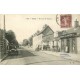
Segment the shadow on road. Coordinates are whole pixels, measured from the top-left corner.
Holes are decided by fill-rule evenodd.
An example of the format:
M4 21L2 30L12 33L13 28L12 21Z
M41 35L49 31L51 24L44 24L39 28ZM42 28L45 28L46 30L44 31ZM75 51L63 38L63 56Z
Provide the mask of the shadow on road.
M31 57L34 56L32 57L37 56L32 53L26 50L23 49L18 51L18 55L13 54L15 55L10 55L5 59L14 59L27 57Z

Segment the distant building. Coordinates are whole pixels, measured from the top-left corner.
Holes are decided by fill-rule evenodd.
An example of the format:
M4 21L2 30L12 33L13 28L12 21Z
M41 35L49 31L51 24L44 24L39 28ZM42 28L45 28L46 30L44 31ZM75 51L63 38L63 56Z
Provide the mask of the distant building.
M34 50L41 49L42 50L46 49L47 50L51 49L53 47L53 43L54 33L52 29L47 25L44 25L43 29L41 30L43 31L38 31L35 35L34 33L33 40L33 46Z

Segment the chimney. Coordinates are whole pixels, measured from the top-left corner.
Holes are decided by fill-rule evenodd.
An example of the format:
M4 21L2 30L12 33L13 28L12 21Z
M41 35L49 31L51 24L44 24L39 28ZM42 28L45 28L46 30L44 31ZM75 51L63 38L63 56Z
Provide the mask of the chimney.
M77 18L75 22L74 20L74 26L75 28L79 27L79 21L77 21Z

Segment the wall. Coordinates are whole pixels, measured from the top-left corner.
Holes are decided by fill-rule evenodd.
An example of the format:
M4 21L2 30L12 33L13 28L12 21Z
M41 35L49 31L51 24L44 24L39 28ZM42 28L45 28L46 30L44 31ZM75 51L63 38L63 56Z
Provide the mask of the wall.
M33 37L33 48L34 50L39 46L37 45L41 45L42 39L42 34L40 34L40 35Z
M49 43L50 49L53 49L53 41L50 41Z

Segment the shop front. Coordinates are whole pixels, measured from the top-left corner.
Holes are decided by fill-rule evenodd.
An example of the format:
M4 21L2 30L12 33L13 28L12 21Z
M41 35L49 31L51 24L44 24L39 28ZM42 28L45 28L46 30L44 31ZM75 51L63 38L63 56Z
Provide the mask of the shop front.
M77 40L76 33L70 33L72 34L67 34L62 36L61 39L61 52L72 53L77 53Z

